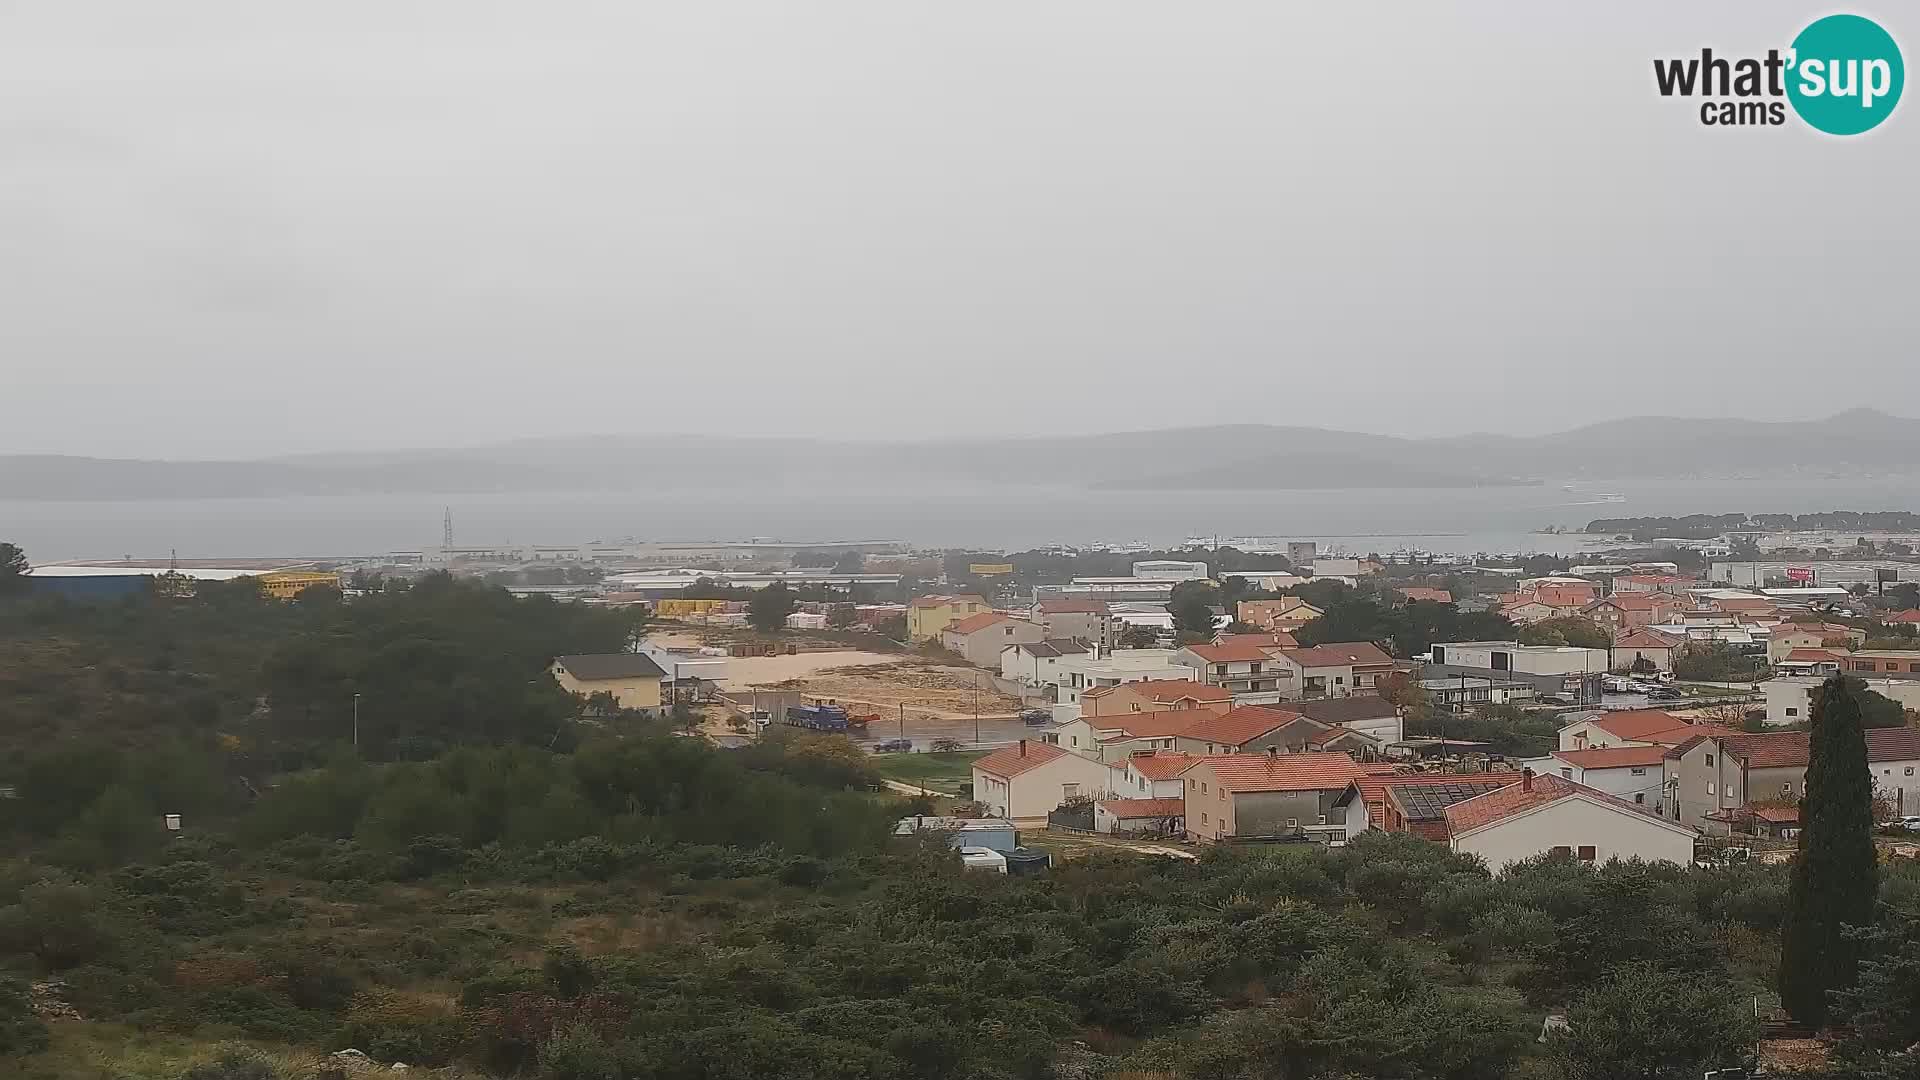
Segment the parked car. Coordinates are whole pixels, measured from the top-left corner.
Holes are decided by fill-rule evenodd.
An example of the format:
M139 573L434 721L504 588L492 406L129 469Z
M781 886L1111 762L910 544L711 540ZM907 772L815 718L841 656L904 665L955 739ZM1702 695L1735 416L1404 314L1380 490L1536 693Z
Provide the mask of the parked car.
M1040 726L1050 723L1053 718L1052 714L1049 710L1040 708L1032 708L1021 711L1020 718L1027 726Z
M1899 819L1894 824L1906 832L1920 832L1920 816L1907 816Z
M1681 700L1684 696L1679 690L1665 686L1656 686L1649 689L1646 694L1650 701L1670 701Z
M875 743L872 750L879 753L910 752L913 748L912 740L904 738L896 738Z

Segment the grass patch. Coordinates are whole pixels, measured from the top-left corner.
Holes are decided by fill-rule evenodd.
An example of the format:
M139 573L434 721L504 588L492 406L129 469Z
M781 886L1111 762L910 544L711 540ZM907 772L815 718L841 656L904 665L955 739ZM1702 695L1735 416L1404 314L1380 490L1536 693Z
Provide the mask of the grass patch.
M950 794L958 794L961 785L970 783L973 762L986 755L985 751L943 753L907 753L876 755L873 759L874 768L885 778Z

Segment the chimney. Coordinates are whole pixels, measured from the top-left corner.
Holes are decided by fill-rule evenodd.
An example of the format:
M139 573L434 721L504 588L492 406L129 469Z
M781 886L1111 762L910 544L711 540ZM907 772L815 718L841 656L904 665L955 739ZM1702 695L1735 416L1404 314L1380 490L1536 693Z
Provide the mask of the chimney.
M1524 792L1532 792L1535 774L1531 768L1523 768L1521 778L1522 787Z
M1019 740L1019 756L1024 758L1027 754L1027 741L1024 737Z

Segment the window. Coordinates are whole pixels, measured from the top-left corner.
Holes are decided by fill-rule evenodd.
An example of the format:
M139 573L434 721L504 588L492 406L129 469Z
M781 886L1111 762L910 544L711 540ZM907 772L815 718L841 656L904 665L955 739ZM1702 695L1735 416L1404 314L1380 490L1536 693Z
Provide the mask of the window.
M1072 799L1077 797L1080 793L1080 785L1076 783L1068 783L1062 785L1063 799Z
M1637 804L1645 804L1645 794L1643 793L1636 793L1634 797L1634 802Z
M1299 825L1299 819L1295 818L1289 818L1287 823L1289 828L1297 828Z
M1225 801L1225 795L1226 793L1224 789L1222 789L1217 793L1217 797L1219 801Z
M1711 796L1715 794L1715 784L1711 781L1706 782L1706 793Z
M1558 771L1563 778L1572 779L1572 770L1568 767L1563 767Z
M1335 676L1334 681L1335 685L1345 685L1345 680L1344 676Z
M1709 753L1704 756L1704 762L1706 766L1711 767L1714 765L1714 759L1713 754Z
M1792 790L1792 786L1791 782L1783 782L1781 789L1783 794L1791 794Z
M1795 707L1787 707L1784 713L1788 716L1794 716L1798 715L1798 709Z
M1915 776L1915 767L1909 766L1904 768L1904 776Z
M1208 793L1208 787L1206 783L1202 782L1201 786L1201 790L1202 794Z
M1318 816L1317 824L1321 825L1325 825L1328 823L1328 819L1326 815L1323 814Z
M1646 771L1644 767L1632 767L1630 770L1630 775L1635 776L1644 776Z
M1584 862L1595 862L1597 857L1597 852L1595 847L1591 845L1583 845L1579 847L1578 854L1579 859Z
M1551 854L1555 856L1571 856L1572 850L1569 846L1561 845L1551 848Z
M1209 823L1209 816L1207 812L1203 811L1201 816L1202 818L1202 824L1204 825Z

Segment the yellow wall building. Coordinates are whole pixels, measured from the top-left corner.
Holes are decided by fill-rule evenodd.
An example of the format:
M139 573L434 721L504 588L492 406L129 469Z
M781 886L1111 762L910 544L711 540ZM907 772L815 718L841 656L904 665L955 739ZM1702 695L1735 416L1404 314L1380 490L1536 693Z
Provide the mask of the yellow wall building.
M722 599L698 599L670 598L655 601L653 605L655 615L664 618L695 616L703 616L726 611L729 601Z
M661 681L665 673L653 660L639 653L561 655L554 659L550 670L561 688L584 698L600 693L609 693L621 708L653 712L662 706Z
M937 640L943 631L952 623L973 615L992 611L985 598L973 594L924 596L914 599L908 607L906 618L908 639L915 642L920 641Z
M291 599L310 587L323 586L338 589L341 583L340 575L336 572L278 571L260 575L255 579L266 594L277 599Z

